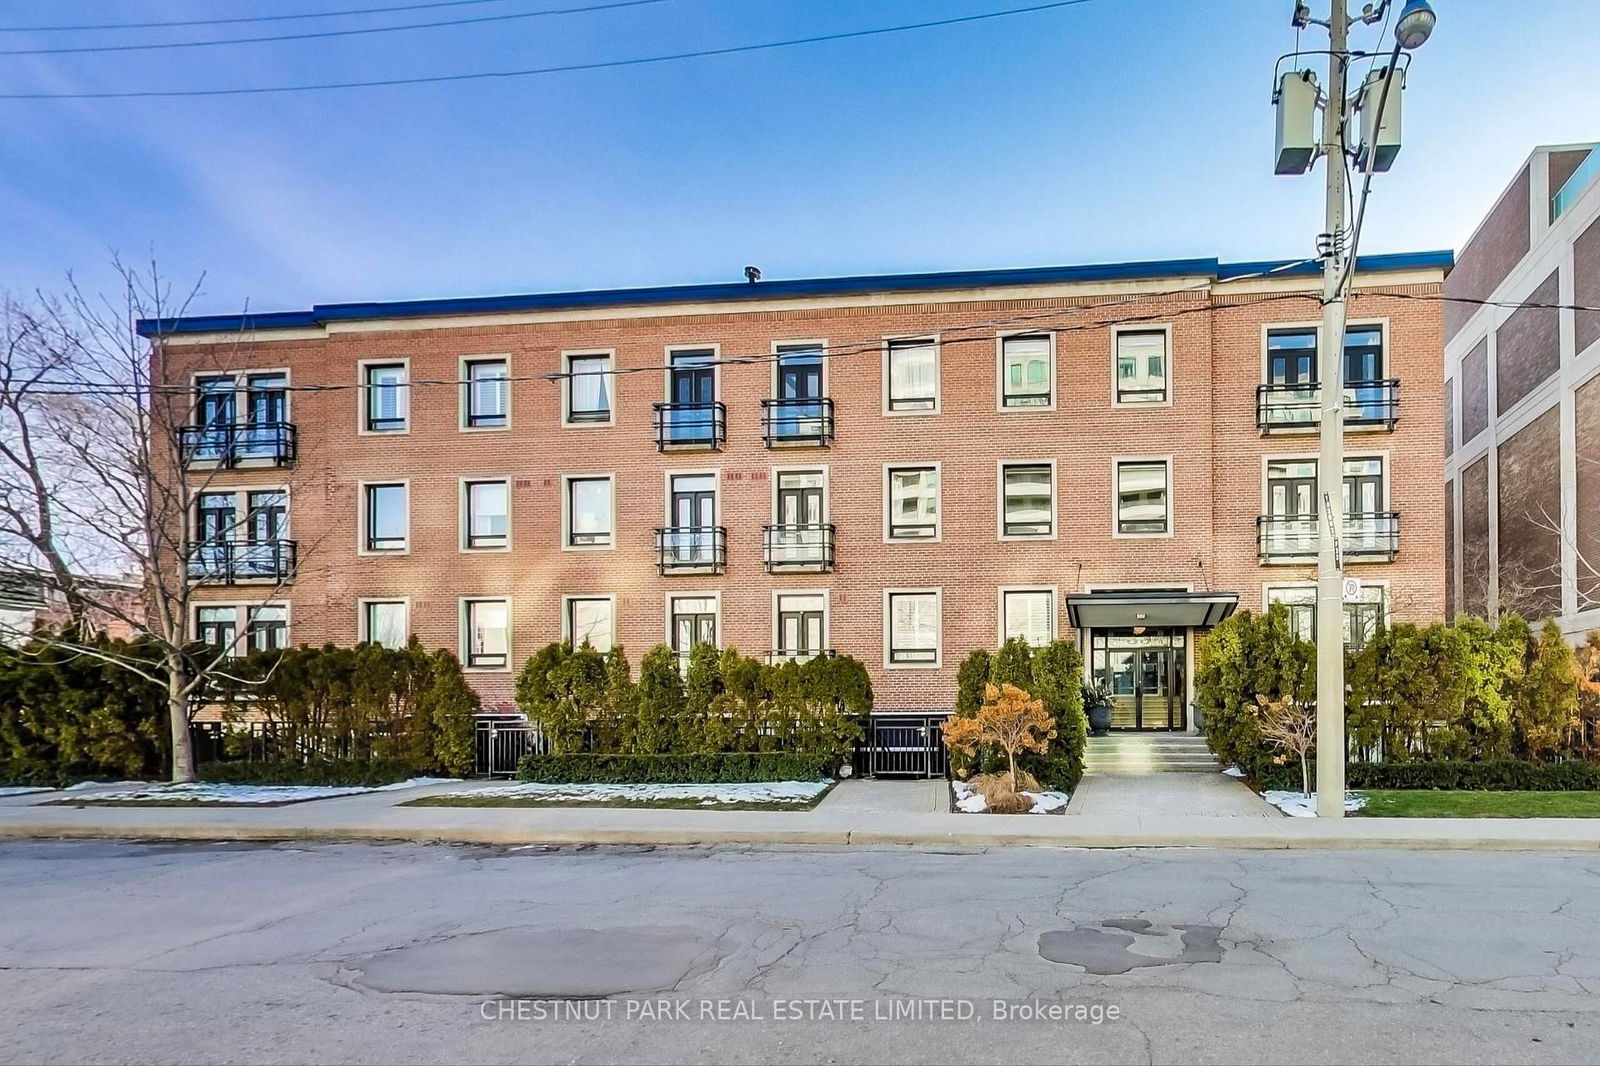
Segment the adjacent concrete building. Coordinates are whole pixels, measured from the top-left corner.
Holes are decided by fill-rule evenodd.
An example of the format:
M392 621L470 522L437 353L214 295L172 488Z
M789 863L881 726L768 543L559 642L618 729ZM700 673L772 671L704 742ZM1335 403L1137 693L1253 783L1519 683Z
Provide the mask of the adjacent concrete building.
M517 669L538 646L563 638L625 644L634 660L650 645L712 641L776 659L845 652L868 664L880 711L931 714L950 709L960 658L1009 637L1079 640L1091 672L1112 684L1119 727L1189 730L1195 638L1234 609L1282 600L1309 636L1319 512L1314 496L1319 382L1317 263L1166 262L728 284L317 307L305 312L147 322L158 379L194 391L181 452L196 489L189 569L199 584L196 636L233 647L419 638L457 651L489 706L508 703ZM1345 558L1364 591L1348 609L1350 639L1360 641L1383 616L1430 621L1443 613L1442 285L1449 252L1364 258L1344 352L1348 390ZM258 589L284 573L294 579L268 603Z
M1574 309L1600 307L1600 152L1594 144L1537 147L1464 247L1445 284L1446 468L1448 570L1446 584L1450 614L1491 615L1512 609L1532 618L1555 618L1574 636L1600 626L1600 343L1600 311Z

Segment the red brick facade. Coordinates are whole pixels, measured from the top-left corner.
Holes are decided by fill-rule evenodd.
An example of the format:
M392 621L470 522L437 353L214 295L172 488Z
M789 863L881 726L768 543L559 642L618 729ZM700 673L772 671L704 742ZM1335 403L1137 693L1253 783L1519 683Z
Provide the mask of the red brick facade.
M998 588L1052 589L1058 635L1069 635L1062 596L1105 586L1160 586L1238 592L1241 608L1259 609L1265 586L1312 582L1312 565L1261 565L1256 552L1267 456L1315 456L1315 433L1262 436L1256 426L1256 388L1263 380L1265 327L1317 321L1314 275L1232 282L1189 279L774 299L752 284L747 299L708 304L366 321L272 333L179 337L157 349L165 380L186 384L196 372L288 368L299 456L289 469L240 469L210 476L219 487L287 486L300 570L287 595L292 643L355 642L361 598L408 598L411 628L426 645L460 648L462 597L509 597L513 639L508 669L470 674L489 704L509 700L516 669L537 647L563 636L562 595L616 596L616 635L633 660L667 636L666 601L671 593L706 592L720 596L720 642L754 654L774 647L774 590L827 590L827 646L867 663L880 709L948 709L960 658L1000 639ZM1355 563L1350 571L1385 587L1392 617L1430 621L1443 613L1443 311L1437 295L1442 271L1432 268L1361 276L1350 321L1384 325L1386 374L1400 380L1401 415L1394 429L1348 433L1347 454L1384 456L1387 504L1401 514L1399 553L1392 562ZM723 361L801 340L828 346L824 391L836 404L836 438L829 447L769 449L761 442L761 401L774 393L771 361L719 366L717 396L727 404L727 444L719 451L657 452L651 406L666 399L665 353L672 346L716 346ZM827 519L837 527L834 572L769 575L763 568L761 528L773 518L774 467L826 469ZM711 471L718 483L717 522L728 529L725 574L658 575L652 529L664 524L667 471ZM1139 409L1113 405L1113 323L1169 330L1170 404ZM1008 332L1051 333L1055 349L1054 410L997 410L997 335ZM1114 457L1170 459L1170 536L1133 538L1114 534ZM936 543L885 543L885 463L940 463L940 534ZM1053 462L1055 536L1030 542L998 537L997 463ZM886 588L941 589L941 658L936 668L885 665ZM939 337L939 413L885 414L883 338L899 335ZM563 425L563 383L539 378L563 369L563 352L614 351L613 425ZM562 475L615 476L614 548L563 550ZM361 360L409 360L411 401L408 433L359 434ZM376 557L357 552L361 482L409 482L409 552ZM470 477L511 480L509 551L462 550L459 482ZM503 430L463 430L458 382L464 357L509 358L509 426ZM249 591L215 586L199 593L206 601L250 603Z

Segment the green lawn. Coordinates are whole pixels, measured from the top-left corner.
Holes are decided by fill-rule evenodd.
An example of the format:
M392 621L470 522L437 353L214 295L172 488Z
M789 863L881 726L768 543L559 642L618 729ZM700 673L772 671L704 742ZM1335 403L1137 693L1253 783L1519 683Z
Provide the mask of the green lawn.
M1494 817L1517 818L1544 817L1600 817L1600 791L1440 791L1418 790L1369 790L1364 792L1367 802L1361 813L1369 817Z

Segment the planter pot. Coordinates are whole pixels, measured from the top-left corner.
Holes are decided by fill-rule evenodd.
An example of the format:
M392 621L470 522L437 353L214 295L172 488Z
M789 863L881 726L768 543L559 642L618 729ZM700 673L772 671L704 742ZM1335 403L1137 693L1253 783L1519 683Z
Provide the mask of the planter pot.
M1111 707L1107 705L1096 705L1087 709L1088 722L1092 735L1103 736L1109 733L1111 725Z

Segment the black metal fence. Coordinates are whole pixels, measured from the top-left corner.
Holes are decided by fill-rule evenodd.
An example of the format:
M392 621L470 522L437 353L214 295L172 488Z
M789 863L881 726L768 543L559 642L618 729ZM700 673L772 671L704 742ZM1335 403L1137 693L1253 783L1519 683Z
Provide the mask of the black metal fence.
M862 738L857 744L852 759L852 768L855 776L923 778L943 777L947 774L948 765L940 727L947 714L884 714L873 716L864 723Z

